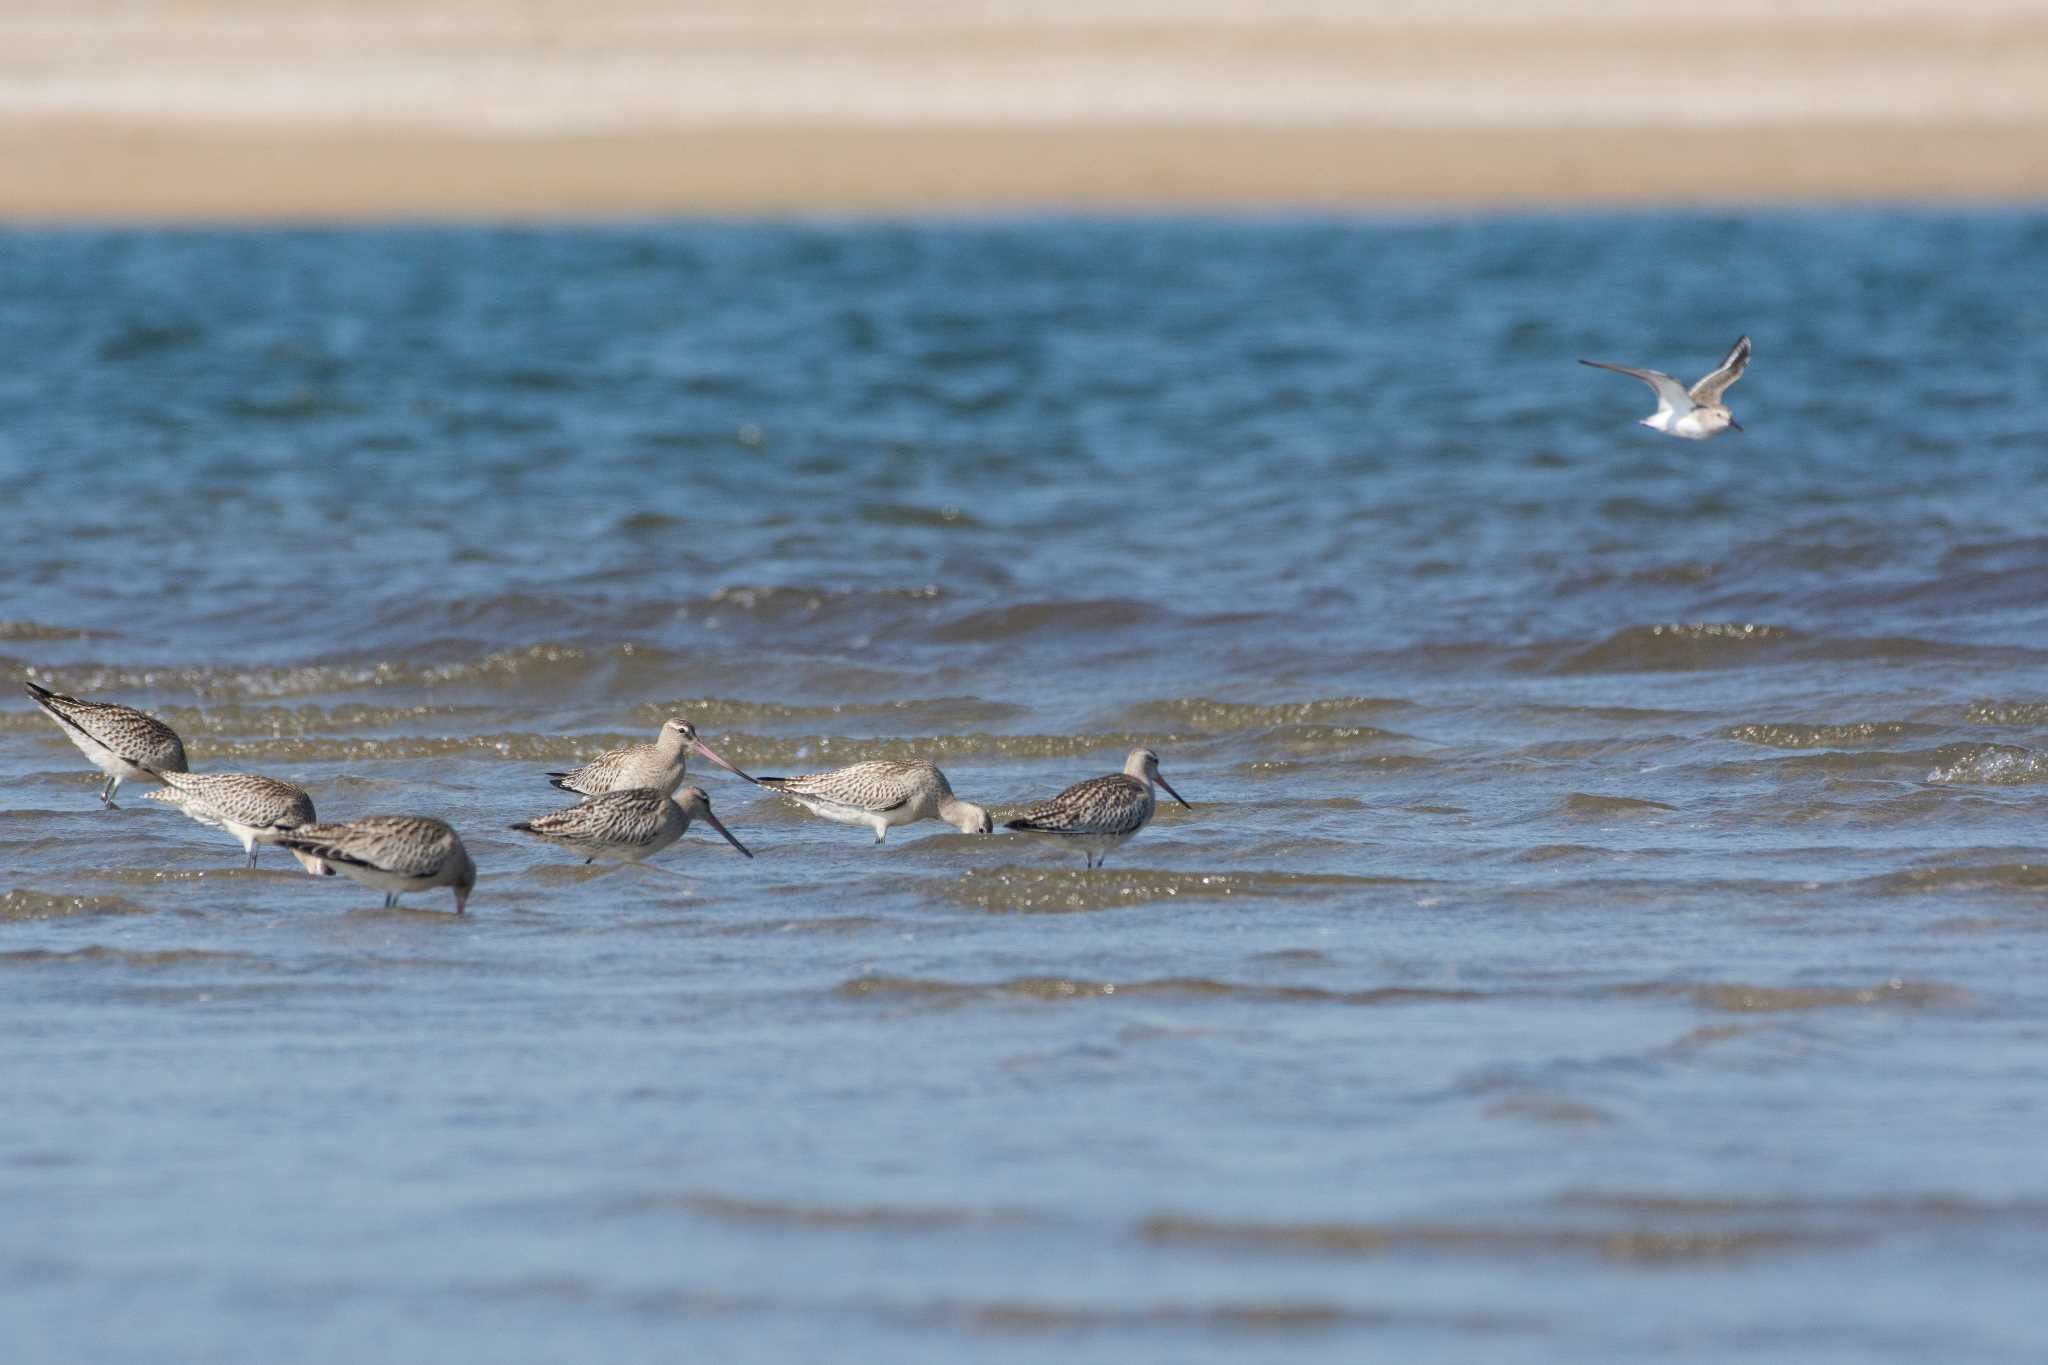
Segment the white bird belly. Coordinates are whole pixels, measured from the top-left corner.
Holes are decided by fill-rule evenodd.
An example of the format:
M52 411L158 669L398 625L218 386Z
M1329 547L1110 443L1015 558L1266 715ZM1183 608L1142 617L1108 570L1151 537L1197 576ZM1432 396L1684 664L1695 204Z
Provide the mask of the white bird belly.
M881 812L873 812L825 798L783 790L783 794L796 801L813 814L831 821L855 826L872 827L877 820L890 827L906 822L901 818L907 813L908 805Z
M387 893L407 893L427 890L440 884L433 878L408 875L380 868L369 867L347 862L335 861L328 864L334 871L368 888Z
M92 738L80 729L68 725L61 727L64 733L95 766L108 775L118 777L126 781L156 781L155 775L149 771L138 767Z

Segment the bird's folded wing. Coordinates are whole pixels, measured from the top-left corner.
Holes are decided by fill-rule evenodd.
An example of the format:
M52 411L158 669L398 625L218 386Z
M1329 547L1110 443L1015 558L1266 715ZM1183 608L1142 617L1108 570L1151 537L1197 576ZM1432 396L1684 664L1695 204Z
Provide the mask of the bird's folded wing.
M1071 834L1119 834L1135 830L1142 823L1144 786L1124 774L1110 774L1075 784L1050 800L1033 804L1007 823L1008 828Z
M377 863L364 856L322 839L309 839L294 837L285 837L278 841L282 847L326 861L375 870L385 870Z
M908 778L882 770L879 765L860 764L846 769L781 780L774 785L790 794L820 799L868 813L880 814L900 807L915 794L914 785Z

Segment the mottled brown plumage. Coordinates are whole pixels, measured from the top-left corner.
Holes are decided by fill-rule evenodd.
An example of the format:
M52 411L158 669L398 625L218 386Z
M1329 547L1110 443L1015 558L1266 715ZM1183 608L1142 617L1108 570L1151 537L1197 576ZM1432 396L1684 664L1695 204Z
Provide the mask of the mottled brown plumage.
M605 751L573 770L548 774L552 787L591 797L617 790L652 788L666 795L674 792L685 779L687 754L694 750L721 767L749 781L754 780L702 743L690 721L677 717L664 722L655 742Z
M278 837L276 843L326 864L325 875L341 874L365 886L386 892L385 907L396 906L399 895L446 885L454 891L457 914L465 913L467 897L476 883L476 869L458 834L444 822L430 817L375 815L347 822L309 825Z
M29 681L23 686L34 701L108 779L99 793L103 806L112 808L114 795L123 780L157 781L161 773L186 771L187 763L181 739L166 724L142 712L119 704L90 701L54 692Z
M585 857L586 863L598 860L637 862L679 840L695 818L703 818L745 856L754 856L711 812L708 796L701 787L690 786L673 796L654 788L629 788L598 795L582 803L512 825L511 829L557 844Z
M964 833L991 833L993 825L985 808L956 798L944 773L928 760L873 760L819 773L795 777L762 777L757 783L789 796L815 814L835 822L865 826L874 832L876 844L883 842L890 828L929 818L942 820Z
M248 773L202 774L167 772L159 774L164 787L145 796L177 807L196 822L226 830L244 846L248 866L256 866L256 844L277 842L278 837L314 823L316 817L312 800L302 788L279 780ZM302 856L310 870L318 870Z
M1056 836L1082 847L1090 868L1100 866L1109 851L1123 844L1148 824L1156 812L1155 782L1184 807L1191 808L1159 773L1159 756L1148 747L1132 751L1122 772L1077 782L1049 800L1028 807L1021 815L1005 823L1013 831Z

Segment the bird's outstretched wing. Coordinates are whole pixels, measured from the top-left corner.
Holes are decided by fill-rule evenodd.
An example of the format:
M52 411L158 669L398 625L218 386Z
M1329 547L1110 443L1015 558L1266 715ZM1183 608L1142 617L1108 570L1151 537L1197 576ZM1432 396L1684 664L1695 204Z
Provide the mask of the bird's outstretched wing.
M1685 387L1670 375L1654 370L1635 368L1612 363L1581 359L1582 364L1623 374L1635 378L1651 387L1658 397L1659 411L1688 412L1695 404Z
M1697 404L1717 403L1725 390L1742 377L1751 354L1751 340L1744 334L1734 344L1717 368L1699 380L1690 390L1689 397Z

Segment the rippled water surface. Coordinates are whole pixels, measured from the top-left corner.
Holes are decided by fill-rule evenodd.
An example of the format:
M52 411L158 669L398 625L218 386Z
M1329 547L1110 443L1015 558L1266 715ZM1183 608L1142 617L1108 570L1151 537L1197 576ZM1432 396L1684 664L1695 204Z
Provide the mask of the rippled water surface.
M0 1313L12 1360L1049 1359L2040 1361L2047 1354L2048 786L2048 218L2033 212L1347 222L1170 221L254 233L50 232L0 234L0 1020ZM713 770L699 778L756 862L697 831L645 869L586 868L505 828L562 803L540 776L679 714L756 773L922 753L998 815L1152 745L1187 799L1091 876L1059 849L918 824L879 847ZM451 819L484 873L466 918L261 862L132 789L102 814L92 773L11 679L148 707L183 733L194 764L300 781L327 818L410 810ZM1745 330L1757 359L1729 399L1748 430L1702 446L1643 431L1648 391L1577 356L1701 373Z

